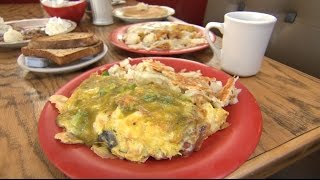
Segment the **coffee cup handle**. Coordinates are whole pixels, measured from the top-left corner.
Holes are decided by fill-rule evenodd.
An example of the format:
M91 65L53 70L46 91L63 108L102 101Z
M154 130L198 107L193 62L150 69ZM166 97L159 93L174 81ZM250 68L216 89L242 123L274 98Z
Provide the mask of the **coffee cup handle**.
M214 22L210 22L206 25L205 30L206 38L210 46L214 53L214 56L216 56L215 60L219 62L216 63L220 64L221 58L221 51L222 49L216 46L212 40L211 41L210 35L211 31L209 30L212 28L217 28L223 35L224 30L223 23Z

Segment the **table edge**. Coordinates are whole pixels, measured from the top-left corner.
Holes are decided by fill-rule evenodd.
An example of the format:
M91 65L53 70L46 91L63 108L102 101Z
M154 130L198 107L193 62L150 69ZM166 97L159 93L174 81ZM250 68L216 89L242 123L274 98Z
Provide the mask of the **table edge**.
M288 166L293 163L319 149L320 149L320 126L314 129L294 138L289 141L282 144L273 149L266 152L256 157L249 160L242 165L235 171L226 177L228 179L251 178L265 178ZM286 164L280 163L286 161ZM258 163L263 162L265 163ZM269 171L266 170L269 169Z

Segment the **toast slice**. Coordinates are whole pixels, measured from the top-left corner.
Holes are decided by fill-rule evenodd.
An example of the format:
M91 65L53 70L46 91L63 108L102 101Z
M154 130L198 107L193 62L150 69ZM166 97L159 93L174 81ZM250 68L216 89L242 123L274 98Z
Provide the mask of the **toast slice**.
M99 42L91 46L86 47L82 47L63 49L34 49L30 48L27 46L22 48L21 50L23 55L27 56L31 56L45 58L54 62L59 65L65 65L80 59L84 57L90 56L98 54L103 51L104 46L102 41L99 41Z
M33 38L28 44L28 48L33 49L63 49L74 48L91 46L98 43L99 39L92 33L84 32L71 32L73 33L60 34L52 36L45 36Z

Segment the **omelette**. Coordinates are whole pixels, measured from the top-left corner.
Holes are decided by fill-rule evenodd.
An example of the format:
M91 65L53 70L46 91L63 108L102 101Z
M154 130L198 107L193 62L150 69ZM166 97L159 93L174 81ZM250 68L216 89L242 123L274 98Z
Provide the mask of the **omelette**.
M53 95L49 99L59 111L56 121L58 126L63 128L63 132L56 133L55 138L66 144L83 144L91 148L94 153L103 158L115 158L124 159L134 162L142 163L151 157L157 160L168 159L177 156L187 156L200 149L203 142L210 135L228 126L226 120L229 113L222 107L239 102L237 96L241 90L234 87L237 78L233 77L229 79L225 86L214 78L204 77L200 71L182 72L175 72L173 68L151 59L147 59L136 65L130 65L130 59L127 59L101 73L94 73L77 87L69 98L61 95Z

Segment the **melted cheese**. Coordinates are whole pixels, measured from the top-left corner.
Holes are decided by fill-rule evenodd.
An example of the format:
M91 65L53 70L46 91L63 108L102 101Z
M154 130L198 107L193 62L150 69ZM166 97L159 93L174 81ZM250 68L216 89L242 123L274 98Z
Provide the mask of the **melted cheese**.
M90 146L96 143L99 134L105 131L114 131L118 145L110 150L116 156L133 161L142 162L151 156L157 159L165 158L170 158L181 153L178 152L182 149L182 140L186 137L184 133L188 127L196 128L198 122L195 120L201 118L195 113L197 108L191 101L180 93L171 90L156 84L143 84L138 86L133 84L124 83L123 79L115 77L106 77L94 75L83 83L73 94L66 103L64 107L67 111L59 115L58 119L58 123L80 139ZM191 141L196 141L196 134L189 134Z

